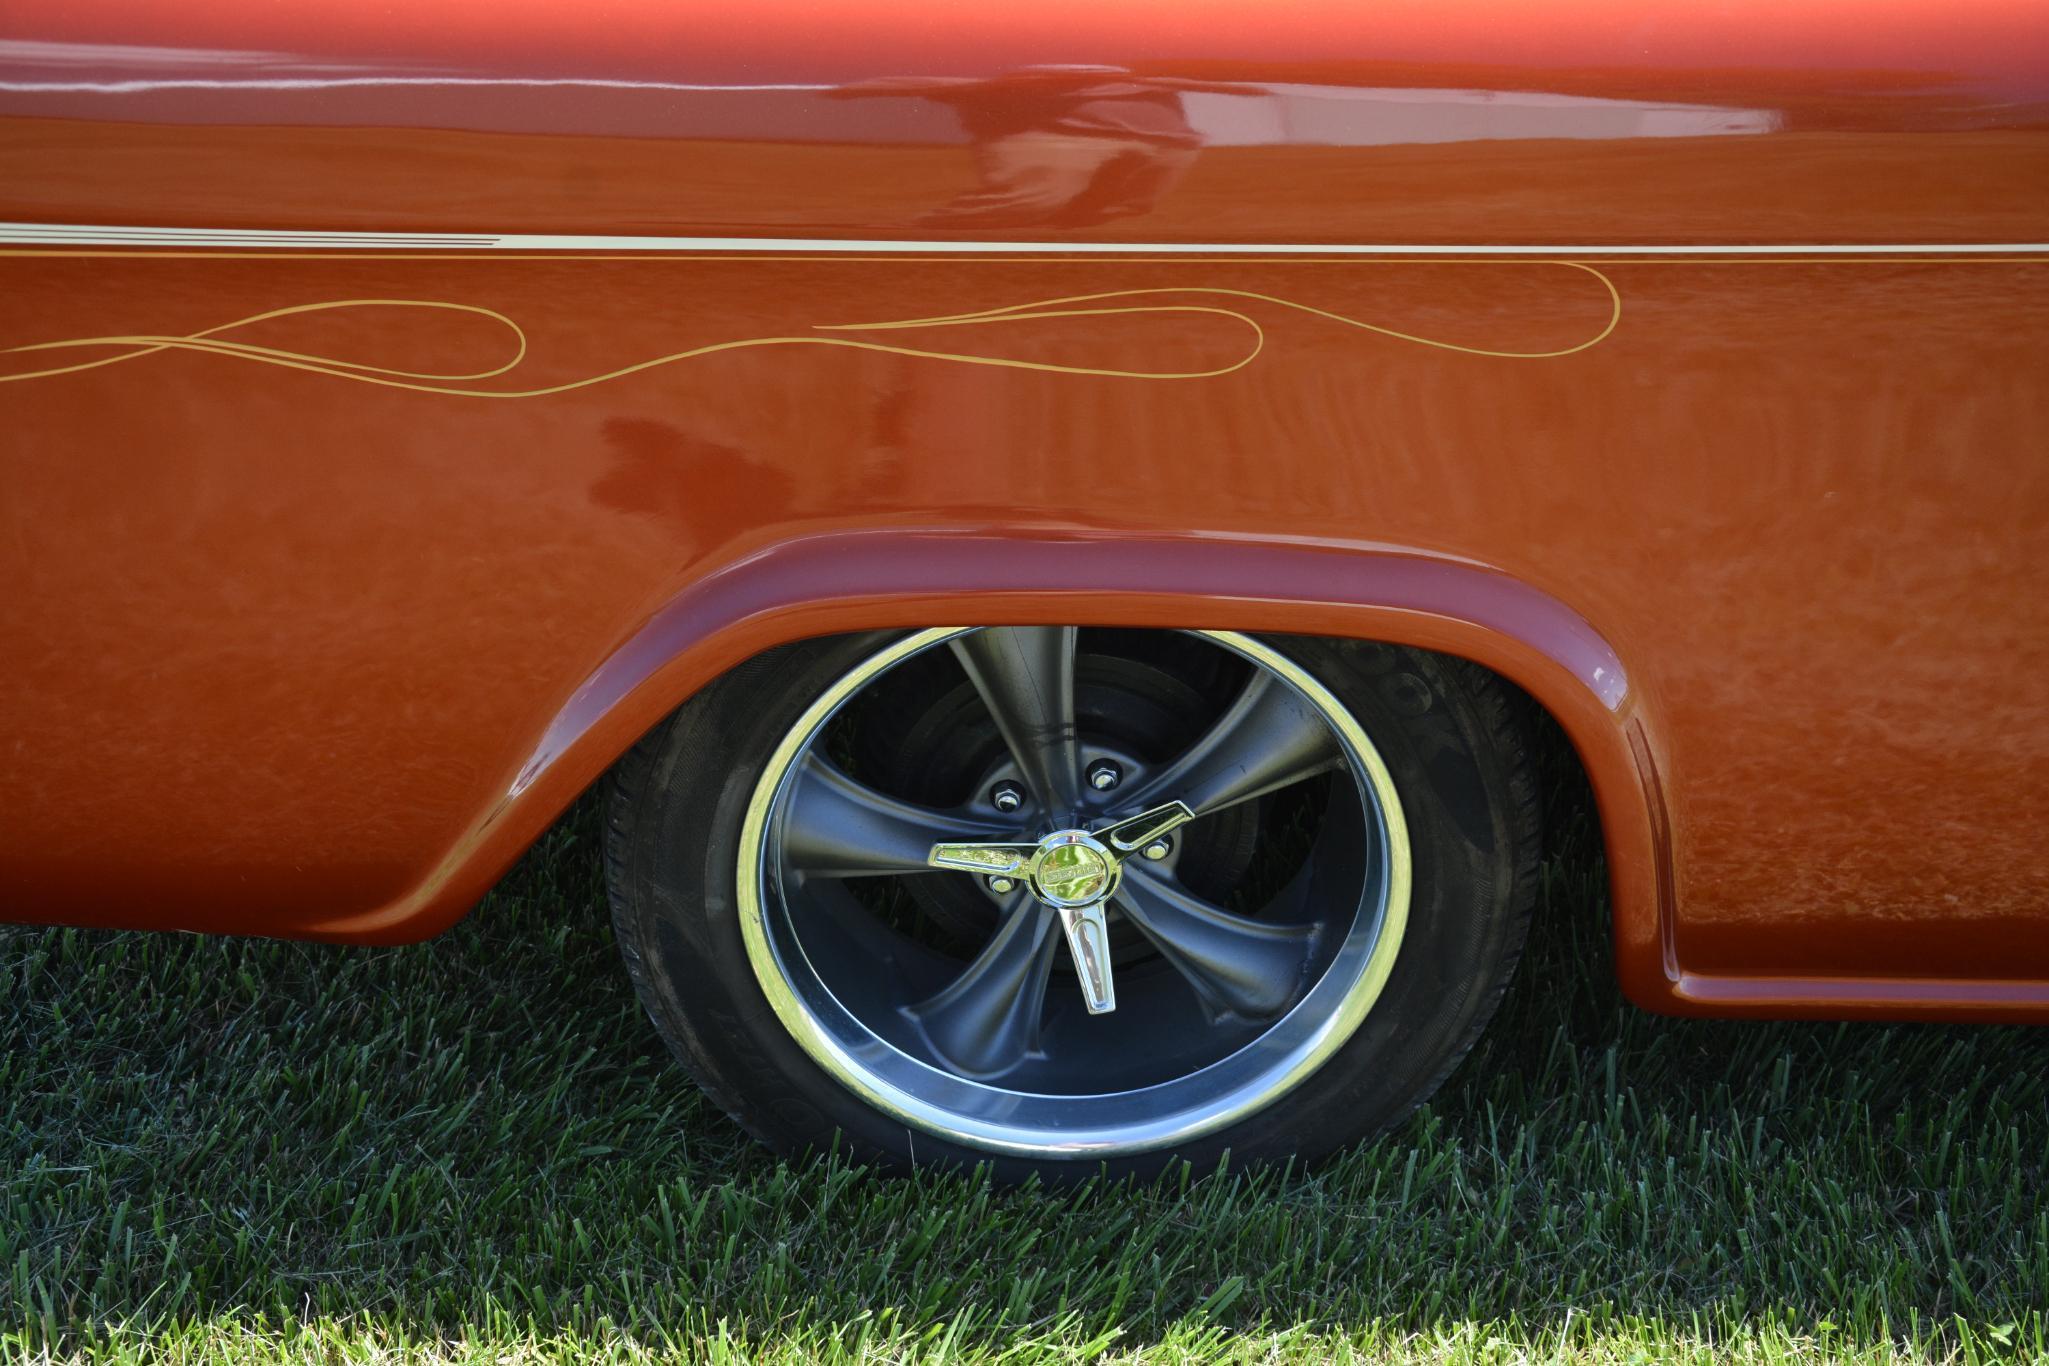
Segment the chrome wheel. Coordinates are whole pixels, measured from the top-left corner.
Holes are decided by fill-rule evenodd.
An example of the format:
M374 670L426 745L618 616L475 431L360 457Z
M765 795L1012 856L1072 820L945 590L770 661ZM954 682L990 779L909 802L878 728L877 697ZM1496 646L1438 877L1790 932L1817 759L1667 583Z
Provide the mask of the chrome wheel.
M774 747L748 802L740 832L735 892L748 963L783 1029L834 1080L903 1125L979 1151L1049 1157L1148 1153L1220 1129L1267 1107L1306 1079L1357 1031L1386 983L1404 936L1411 887L1408 834L1391 776L1362 727L1326 687L1270 645L1230 632L1185 632L1165 658L1147 657L1136 639L1164 634L1012 627L926 630L877 650L823 691Z

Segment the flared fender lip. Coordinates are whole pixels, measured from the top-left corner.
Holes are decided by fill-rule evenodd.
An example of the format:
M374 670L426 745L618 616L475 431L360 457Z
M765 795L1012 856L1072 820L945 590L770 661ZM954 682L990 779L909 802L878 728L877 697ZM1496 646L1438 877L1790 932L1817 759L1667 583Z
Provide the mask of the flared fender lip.
M560 711L508 794L516 797L567 756L602 719L632 705L648 685L688 678L689 692L759 649L750 649L707 672L689 666L718 636L749 624L805 618L805 629L781 633L768 646L832 631L961 624L1024 624L1074 620L1100 625L1191 627L1220 625L1217 613L1256 612L1231 629L1306 630L1273 625L1263 612L1370 610L1441 619L1521 644L1572 677L1602 708L1619 719L1633 710L1628 676L1616 651L1585 619L1552 597L1479 563L1395 548L1211 538L1026 537L977 534L857 532L785 542L734 561L683 591L602 665ZM648 717L648 725L689 696L686 690ZM813 628L807 618L822 611L832 623Z
M709 681L755 654L802 638L849 631L940 625L1074 623L1109 626L1196 627L1378 639L1452 653L1491 668L1530 692L1563 726L1593 781L1609 862L1619 969L1629 994L1648 1006L1668 1004L1677 966L1670 961L1667 848L1646 703L1616 650L1581 614L1526 582L1477 562L1399 547L1198 535L1148 537L928 530L842 532L787 540L738 557L686 587L609 656L564 703L497 801L409 897L373 912L307 928L317 938L382 943L427 937L458 919L573 800L655 724Z

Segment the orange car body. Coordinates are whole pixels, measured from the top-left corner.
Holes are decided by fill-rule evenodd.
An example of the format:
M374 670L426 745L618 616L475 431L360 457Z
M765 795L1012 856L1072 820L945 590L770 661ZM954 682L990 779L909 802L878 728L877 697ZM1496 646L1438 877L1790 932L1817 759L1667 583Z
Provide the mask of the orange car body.
M1612 879L1618 970L1635 1001L1687 1013L2049 1019L2049 456L2049 19L2034 0L1747 1L1662 15L1618 0L1467 0L1419 9L1220 0L966 8L936 0L698 6L427 0L407 8L96 0L0 19L0 907L18 920L396 942L445 928L646 728L719 671L780 641L860 628L1054 620L1383 637L1466 655L1515 680L1558 717L1594 780Z

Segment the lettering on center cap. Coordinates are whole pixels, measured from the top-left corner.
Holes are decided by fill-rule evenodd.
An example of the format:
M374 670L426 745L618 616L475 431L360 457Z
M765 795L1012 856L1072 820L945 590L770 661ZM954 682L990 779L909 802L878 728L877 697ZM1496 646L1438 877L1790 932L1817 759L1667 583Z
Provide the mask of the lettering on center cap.
M1112 860L1084 836L1065 834L1048 838L1035 861L1032 879L1035 888L1043 898L1057 905L1078 906L1098 900L1109 892L1115 869Z

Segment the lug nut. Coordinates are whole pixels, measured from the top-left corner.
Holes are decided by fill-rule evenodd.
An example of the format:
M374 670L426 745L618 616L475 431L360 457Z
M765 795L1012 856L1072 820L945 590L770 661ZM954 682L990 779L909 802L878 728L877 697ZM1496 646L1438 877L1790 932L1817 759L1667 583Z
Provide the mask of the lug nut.
M1015 783L1006 782L997 785L993 791L991 801L998 811L1009 813L1020 809L1024 801L1024 791Z
M993 876L988 879L988 886L990 891L999 895L1007 894L1014 890L1016 884L1013 879L1005 876Z
M1156 861L1163 859L1171 852L1171 844L1165 839L1151 841L1140 850L1144 859Z
M1121 779L1121 771L1117 765L1104 760L1091 767L1088 774L1088 780L1091 787L1098 791L1107 791L1116 787Z

